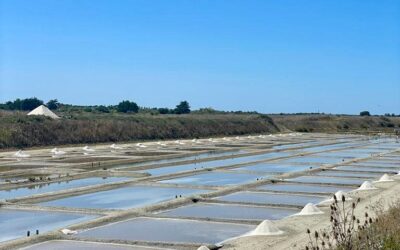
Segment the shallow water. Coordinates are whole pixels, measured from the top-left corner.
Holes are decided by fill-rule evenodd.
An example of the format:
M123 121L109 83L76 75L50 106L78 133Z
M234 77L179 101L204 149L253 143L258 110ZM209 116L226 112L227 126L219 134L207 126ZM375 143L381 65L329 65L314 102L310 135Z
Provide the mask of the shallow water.
M114 209L125 209L154 204L160 202L175 199L176 194L177 195L187 196L198 193L206 193L208 190L181 188L146 186L132 186L128 187L120 188L110 190L74 196L42 203L39 205L52 206L72 207L77 208L91 208Z
M82 187L100 184L129 180L131 178L121 177L109 177L105 178L99 177L94 177L90 178L78 179L75 180L59 182L55 182L51 183L20 188L8 190L0 190L0 199L11 199L19 197L29 196L43 193L52 192L74 188Z
M84 238L106 239L109 240L113 239L118 240L128 240L172 242L177 242L215 244L229 238L241 235L255 228L255 226L250 225L226 223L221 223L191 220L171 219L143 218L137 218L87 230L77 235Z
M381 176L381 174L377 173L362 173L342 171L332 171L326 170L328 171L323 171L316 173L316 175L321 176L325 176L344 177L358 177L373 178L377 178Z
M309 166L295 165L286 164L272 163L262 163L254 165L253 165L236 168L230 170L239 170L237 171L243 170L247 171L264 172L274 172L283 173L290 172L303 171L309 169Z
M294 209L276 208L264 207L248 206L225 204L196 204L177 208L175 209L160 213L162 215L170 217L178 217L182 216L185 217L208 218L232 219L259 220L263 220L267 219L271 220L275 220L283 218L293 214L299 212L298 210Z
M16 210L0 209L0 241L4 241L18 238L26 236L28 229L31 233L31 235L35 234L35 233L38 228L39 233L44 233L56 229L61 229L70 225L97 217L92 215L85 215L73 213L65 213L42 211L28 211Z
M193 156L189 156L173 158L159 160L149 161L139 163L129 164L124 164L116 166L117 167L122 169L126 168L139 167L151 165L156 164L160 164L176 162L178 164L179 162L195 160L200 160L208 158L215 157L227 156L232 155L232 156L245 153L248 151L244 150L233 150L235 151L221 152L210 152L198 154Z
M329 152L316 154L315 156L322 157L334 157L339 159L350 158L364 158L372 156L370 155L372 154L368 153L352 152L340 151L336 151L332 152Z
M316 204L327 198L326 197L305 195L287 194L264 193L260 192L239 192L217 198L218 200L236 202L245 202L262 204L287 205L292 205L303 206L308 203L312 203Z
M269 184L258 187L258 189L262 190L273 191L296 192L315 193L330 193L328 194L334 193L340 190L345 191L349 191L354 189L350 188L338 186L326 186L322 185L300 184L276 183L278 184Z
M79 249L83 249L88 250L86 249L107 250L167 250L169 249L161 248L149 247L118 244L109 243L91 242L78 241L68 240L52 240L33 245L22 249L23 250L62 250Z
M281 157L290 155L290 153L284 152L274 152L270 153L242 157L225 159L212 161L201 162L181 165L167 167L163 167L151 169L143 170L138 172L146 172L156 176L161 175L168 174L197 169L206 168L212 168L232 165L256 161L273 158L277 157Z
M261 174L255 175L257 174L238 173L234 173L228 172L230 173L222 172L213 171L209 172L200 174L177 178L160 181L161 183L184 184L196 185L213 186L222 186L229 185L242 184L251 182L255 182L259 178L265 178L269 176Z
M341 170L360 171L377 171L385 173L397 173L397 170L394 168L375 167L361 166L355 166L348 165L344 166L340 166L334 168L336 169ZM400 168L399 169L400 171Z
M329 164L333 164L342 162L343 159L341 158L324 157L302 156L304 157L299 156L301 157L296 157L282 160L281 163L312 163Z
M285 180L288 181L293 181L307 183L323 183L340 184L355 185L359 185L363 183L365 181L362 179L342 178L336 177L314 176L301 176L299 177L294 178Z

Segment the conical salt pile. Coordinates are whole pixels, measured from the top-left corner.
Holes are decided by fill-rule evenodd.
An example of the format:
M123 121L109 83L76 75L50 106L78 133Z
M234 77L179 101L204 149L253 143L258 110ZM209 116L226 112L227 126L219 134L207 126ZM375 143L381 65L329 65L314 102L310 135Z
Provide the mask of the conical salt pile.
M357 190L373 190L378 188L374 187L370 181L364 181L362 184Z
M298 213L294 215L310 215L323 214L323 212L315 205L311 203L307 203L309 204L306 204L304 208Z
M339 202L340 201L341 201L343 196L344 196L346 200L351 200L353 199L347 196L348 194L340 190L336 192L335 195Z
M388 174L384 174L378 181L379 182L389 182L394 181L393 178L392 180Z
M14 154L15 157L20 158L25 158L30 157L30 155L26 153L25 153L21 150L20 150Z
M197 250L210 250L210 248L207 248L209 247L202 245L204 246L200 246Z
M338 201L341 201L343 196L344 196L347 201L350 200L352 200L352 198L348 196L348 194L340 190L336 192L335 195ZM333 195L332 197L319 203L319 204L324 205L324 204L333 202L334 200Z
M68 235L72 235L77 234L77 231L67 229L64 229L60 230L63 234Z
M284 233L284 232L279 229L279 228L275 226L273 222L269 220L265 220L259 224L255 229L248 234L249 235L280 235Z
M90 152L94 152L95 150L91 148L88 147L90 146L86 146L82 148L84 151Z

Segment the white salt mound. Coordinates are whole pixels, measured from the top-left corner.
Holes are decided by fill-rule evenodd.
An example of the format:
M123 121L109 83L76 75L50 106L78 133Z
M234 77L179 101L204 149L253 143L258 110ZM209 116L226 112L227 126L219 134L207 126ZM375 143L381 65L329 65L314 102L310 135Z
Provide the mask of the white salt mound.
M15 157L20 158L25 158L30 157L30 155L25 153L21 150L20 150L14 154Z
M83 150L89 152L94 152L95 150L88 147L90 146L85 146L84 148L83 146Z
M392 180L388 174L384 174L379 180L378 182L389 182L394 181L393 178Z
M315 205L311 203L306 204L305 207L298 213L294 215L310 215L323 214L323 212Z
M373 184L369 181L364 181L362 184L357 190L372 190L377 189L377 188L373 186Z
M335 195L338 201L341 201L343 196L345 197L346 201L352 200L352 198L348 196L348 194L347 193L340 190L336 192ZM329 203L334 201L333 195L330 199L325 200L321 202L320 203L320 204L324 204Z
M249 235L280 235L284 233L284 232L279 229L279 228L275 226L273 222L269 220L265 220L259 224L255 229L248 234Z
M340 201L341 201L343 196L344 196L346 200L351 200L353 199L349 197L348 194L340 190L336 192L335 195L339 202Z
M202 245L204 246L200 246L197 250L210 250L210 248L207 248L209 247Z
M60 230L63 234L68 235L72 235L77 234L77 231L67 229L64 229Z

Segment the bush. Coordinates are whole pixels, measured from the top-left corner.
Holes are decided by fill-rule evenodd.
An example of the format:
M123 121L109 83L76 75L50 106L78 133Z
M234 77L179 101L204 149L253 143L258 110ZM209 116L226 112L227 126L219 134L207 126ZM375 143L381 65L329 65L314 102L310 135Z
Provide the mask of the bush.
M118 112L127 113L129 112L136 113L139 111L139 107L138 106L135 102L131 102L127 100L120 102L117 106L117 110Z
M368 111L362 111L361 113L360 111L360 116L370 116L370 112Z
M59 108L60 106L60 104L57 99L53 99L53 100L48 101L46 105L50 110L55 110Z
M176 114L187 114L191 112L189 104L187 101L182 101L181 103L176 106L175 111Z
M104 113L108 113L111 111L105 106L101 105L96 107L96 111Z

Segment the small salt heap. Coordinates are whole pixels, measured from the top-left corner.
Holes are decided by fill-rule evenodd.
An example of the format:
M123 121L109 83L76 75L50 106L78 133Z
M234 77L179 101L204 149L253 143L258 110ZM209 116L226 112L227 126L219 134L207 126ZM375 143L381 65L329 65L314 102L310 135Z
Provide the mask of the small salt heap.
M26 153L25 153L21 150L20 150L14 154L15 157L20 158L26 158L30 157L30 155Z
M284 233L284 232L279 229L279 228L275 226L273 222L269 220L265 220L259 224L255 229L247 234L245 234L250 236L255 235L280 235Z
M388 174L384 174L377 182L390 182L394 181L393 178L392 180Z
M95 150L91 148L88 147L90 146L86 146L82 148L84 151L89 152L94 152Z
M67 229L64 229L60 230L63 234L68 235L72 235L77 234L77 231Z
M352 198L348 196L348 194L340 190L338 191L334 194L339 202L340 201L341 201L343 196L345 197L346 201L352 200ZM334 198L332 197L329 199L325 200L320 203L320 204L324 204L333 202L334 200Z
M114 150L121 149L121 147L116 145L117 144L114 144L110 145L110 148Z
M378 188L374 187L370 181L364 181L362 184L357 190L361 191L362 190L374 190Z
M203 245L201 246L196 250L209 250L211 249L206 246Z
M323 212L315 205L311 203L309 203L305 205L305 207L298 213L294 215L297 216L301 216L310 215L323 214Z

